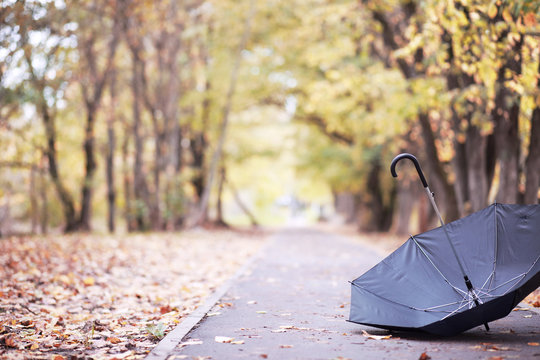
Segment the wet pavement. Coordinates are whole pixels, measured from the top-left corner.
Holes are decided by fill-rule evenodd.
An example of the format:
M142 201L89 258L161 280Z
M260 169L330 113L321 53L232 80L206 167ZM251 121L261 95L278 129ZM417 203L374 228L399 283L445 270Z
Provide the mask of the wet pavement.
M289 229L274 235L271 242L247 268L243 275L235 279L226 293L198 324L182 339L173 340L178 344L160 355L164 359L416 359L529 359L540 359L540 314L535 310L521 309L513 312L506 318L490 323L491 330L487 332L483 327L477 327L455 337L437 337L424 334L386 331L347 322L351 289L348 280L352 280L383 259L381 254L347 238L311 229ZM375 339L369 335L381 336L385 339Z

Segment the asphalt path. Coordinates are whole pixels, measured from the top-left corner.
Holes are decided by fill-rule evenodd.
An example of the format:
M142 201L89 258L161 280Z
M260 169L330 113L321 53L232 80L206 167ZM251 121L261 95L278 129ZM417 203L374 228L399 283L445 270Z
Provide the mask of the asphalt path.
M155 359L376 359L540 359L540 315L536 310L519 309L503 319L490 323L490 331L477 327L455 337L437 337L424 334L386 331L347 322L350 302L350 281L362 274L382 259L381 253L345 237L310 229L291 228L277 233L270 242L254 259L227 287L204 311L205 315L197 325L164 340L166 344L148 358Z

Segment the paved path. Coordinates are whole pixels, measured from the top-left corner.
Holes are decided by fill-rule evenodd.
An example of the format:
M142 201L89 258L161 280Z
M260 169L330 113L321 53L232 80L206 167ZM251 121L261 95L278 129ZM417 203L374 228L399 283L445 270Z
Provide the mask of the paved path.
M260 257L252 263L247 273L234 281L233 285L221 300L166 358L170 360L198 358L217 359L418 359L424 352L433 359L540 359L540 346L532 346L527 343L540 342L540 316L537 312L525 311L515 311L508 317L490 324L492 330L488 333L480 326L456 337L442 338L419 334L393 333L389 340L372 340L363 335L362 329L376 335L389 335L389 332L347 322L350 296L350 286L347 281L361 274L383 258L380 254L345 238L313 230L299 229L289 229L276 235ZM234 338L233 343L220 343L215 341L216 336Z

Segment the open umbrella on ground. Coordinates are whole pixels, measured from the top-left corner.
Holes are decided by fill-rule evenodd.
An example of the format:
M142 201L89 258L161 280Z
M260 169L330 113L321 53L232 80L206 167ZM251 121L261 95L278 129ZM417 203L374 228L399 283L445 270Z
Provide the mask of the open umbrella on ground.
M428 196L441 222L441 227L411 237L398 249L363 275L352 281L350 321L383 329L420 331L441 335L454 335L483 324L489 329L487 323L507 316L517 304L540 285L540 205L517 205L493 204L484 209L456 221L444 224L417 159L412 154L400 154L393 161L391 167L392 176L396 177L395 167L398 161L405 158L413 161Z

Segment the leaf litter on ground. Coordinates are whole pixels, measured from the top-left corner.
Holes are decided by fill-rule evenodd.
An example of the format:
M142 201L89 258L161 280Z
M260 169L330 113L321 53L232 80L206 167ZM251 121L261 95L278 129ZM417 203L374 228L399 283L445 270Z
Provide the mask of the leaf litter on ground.
M3 359L30 358L34 359L69 358L83 359L144 358L157 342L194 310L219 286L227 280L263 243L264 233L198 230L180 233L158 233L106 236L80 234L51 236L15 237L0 240L0 353Z

